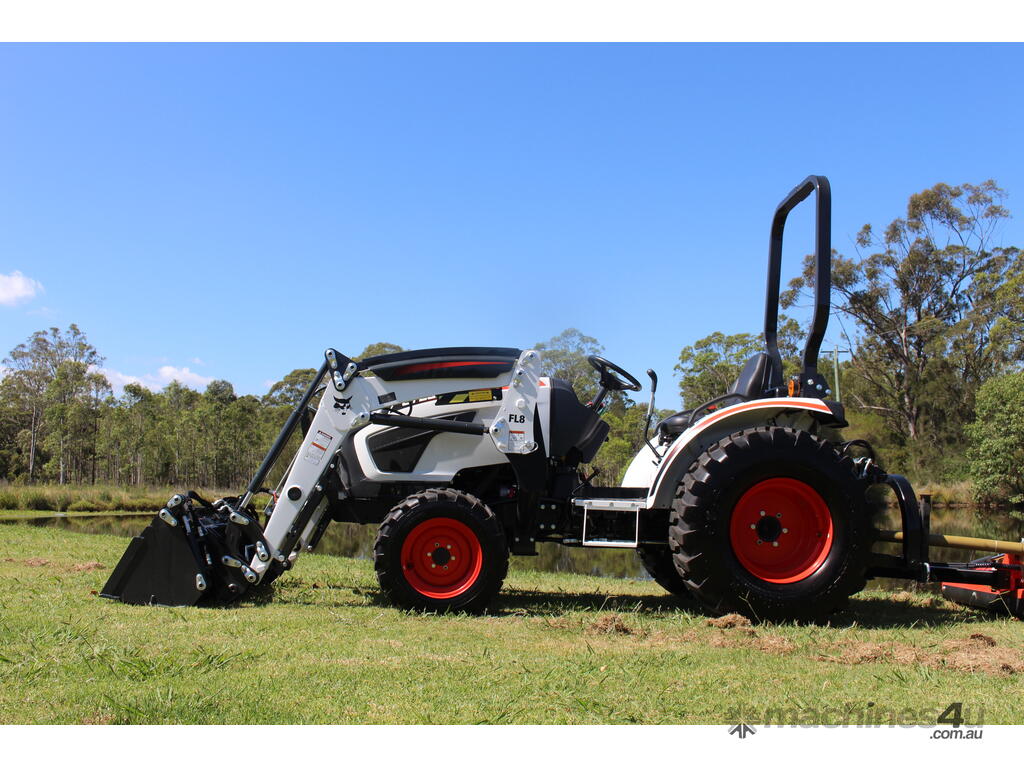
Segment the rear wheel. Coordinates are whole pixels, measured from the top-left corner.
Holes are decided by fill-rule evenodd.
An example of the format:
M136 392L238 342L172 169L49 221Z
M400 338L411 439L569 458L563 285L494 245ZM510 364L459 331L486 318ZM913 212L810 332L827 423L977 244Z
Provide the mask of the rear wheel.
M637 554L646 571L656 583L672 594L682 598L689 597L689 591L683 578L679 573L674 565L672 551L668 546L658 546L649 545L637 547Z
M872 543L869 507L865 498L866 484L856 477L851 459L841 456L829 443L803 431L778 426L744 430L718 441L696 460L679 487L668 531L676 568L694 596L713 613L737 612L759 620L820 620L844 604L847 597L863 588Z
M378 581L385 595L396 604L407 608L428 610L480 612L487 606L500 589L507 571L508 552L503 529L493 512L475 497L450 489L434 489L410 496L393 508L380 526L374 550L374 560Z

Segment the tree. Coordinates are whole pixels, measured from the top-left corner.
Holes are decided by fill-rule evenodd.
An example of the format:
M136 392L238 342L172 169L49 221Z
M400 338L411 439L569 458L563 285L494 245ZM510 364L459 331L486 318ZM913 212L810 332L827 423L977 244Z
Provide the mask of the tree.
M357 359L362 360L370 357L401 352L405 350L397 345L385 342L378 342L369 345L361 352Z
M232 384L225 380L213 380L207 386L204 396L220 405L224 406L236 400L236 396Z
M679 386L684 408L693 408L725 393L736 378L746 360L764 345L754 336L747 333L727 335L717 331L682 349L675 369L681 376Z
M28 400L21 388L21 382L11 376L6 376L0 380L0 477L11 477L28 470L24 459L26 452L20 445L28 439L30 422L26 409Z
M1024 372L1019 371L993 378L981 385L976 396L976 417L973 423L967 425L969 472L974 488L974 496L981 504L1005 503L1024 504Z
M674 370L680 373L681 377L679 386L684 408L694 408L714 398L725 394L739 375L746 361L756 352L765 350L765 345L762 337L747 333L727 335L720 332L715 332L682 349L678 363ZM802 332L797 321L783 315L779 318L778 341L780 354L783 360L784 374L788 375L798 370L800 364L798 351Z
M1002 204L1007 194L991 180L978 185L937 185L909 197L906 217L893 220L879 237L868 224L858 233L856 258L835 257L833 261L833 305L855 324L851 385L844 388L855 408L880 414L899 441L912 447L919 467L933 464L961 439L979 385L1021 359L1021 336L1024 296L1020 293L1024 264L1019 248L997 245L1000 227L1010 214ZM810 284L813 266L808 258L803 274L792 282L783 302L788 306Z
M643 421L647 407L633 403L624 392L612 392L605 398L601 416L609 425L609 435L590 468L599 470L602 478L601 483L618 483L643 441ZM570 328L546 342L535 345L536 349L542 352L545 375L566 380L570 383L580 401L585 403L595 398L599 387L597 373L587 360L588 355L601 355L603 348L596 339L582 334L578 329Z
M99 410L104 397L110 392L110 385L102 374L92 372L86 363L67 359L59 365L45 392L45 409L43 419L46 434L44 444L51 456L46 468L52 476L56 476L58 483L95 481ZM87 466L90 474L86 477Z
M594 481L599 485L617 485L642 444L644 435L644 421L647 409L646 405L630 403L613 403L603 411L602 417L609 425L609 435L589 468L600 470L600 480Z
M311 368L294 369L281 380L272 385L267 394L263 396L262 401L263 405L271 408L286 407L291 410L298 403L317 371Z
M390 343L382 342L378 342L367 346L358 357L357 360L362 360L379 355L390 354L404 351L402 347ZM372 371L365 371L360 375L367 376L376 376Z
M36 459L43 422L43 412L47 404L47 388L57 376L60 365L69 362L81 364L87 368L102 366L103 359L75 324L70 324L64 333L55 327L32 334L27 341L15 347L2 364L10 369L5 380L11 380L6 392L20 403L20 412L27 418L27 474L30 482L36 478Z
M576 328L569 328L547 341L536 344L534 348L542 353L544 373L552 377L564 379L570 384L580 400L586 402L596 396L598 389L597 373L587 360L588 355L600 355L605 349L594 338L584 335Z

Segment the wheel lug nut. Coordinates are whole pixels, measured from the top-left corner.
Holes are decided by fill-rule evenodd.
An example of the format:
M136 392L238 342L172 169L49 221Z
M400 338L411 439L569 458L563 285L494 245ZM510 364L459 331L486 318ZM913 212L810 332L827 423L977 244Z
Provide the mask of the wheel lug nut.
M773 547L778 547L779 545L777 541L771 543Z
M751 524L750 527L752 530L756 530L756 526L755 524Z
M449 543L449 545L447 545L447 549L450 550L452 549L452 547Z
M760 511L760 516L765 516L766 514L767 513L763 510Z
M757 541L757 545L759 545L763 543L761 539L758 539Z
M784 534L788 533L788 529L783 527L782 532Z
M431 568L436 568L436 564L432 563L431 566Z
M780 513L776 513L776 517L779 518L783 517L781 511Z

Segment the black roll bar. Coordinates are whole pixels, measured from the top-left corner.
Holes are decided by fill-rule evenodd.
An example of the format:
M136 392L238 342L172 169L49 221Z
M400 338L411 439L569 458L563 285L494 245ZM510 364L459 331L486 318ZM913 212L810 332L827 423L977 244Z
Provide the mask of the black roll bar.
M810 332L807 338L803 355L804 374L814 376L817 372L818 353L827 328L831 305L831 194L828 179L820 175L811 175L794 188L778 206L773 217L770 239L764 333L767 350L777 375L774 380L781 381L783 368L778 346L778 323L783 235L788 213L816 190L816 211L814 312Z

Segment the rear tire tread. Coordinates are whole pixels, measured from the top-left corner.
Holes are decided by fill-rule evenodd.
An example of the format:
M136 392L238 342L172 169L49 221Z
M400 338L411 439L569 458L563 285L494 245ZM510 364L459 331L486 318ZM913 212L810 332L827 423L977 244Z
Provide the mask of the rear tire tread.
M870 516L864 494L868 484L856 477L852 460L839 454L831 444L806 432L786 427L760 427L734 433L713 444L691 466L678 487L668 530L674 564L687 588L712 613L736 612L757 620L821 620L844 604L849 596L863 589L871 547ZM832 545L842 547L811 576L794 584L775 584L759 580L741 566L732 551L727 534L732 506L750 476L759 477L758 472L771 462L779 466L784 475L786 470L805 472L828 485L834 524L844 526Z

